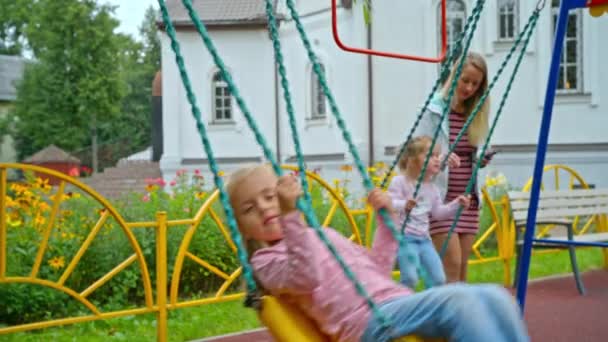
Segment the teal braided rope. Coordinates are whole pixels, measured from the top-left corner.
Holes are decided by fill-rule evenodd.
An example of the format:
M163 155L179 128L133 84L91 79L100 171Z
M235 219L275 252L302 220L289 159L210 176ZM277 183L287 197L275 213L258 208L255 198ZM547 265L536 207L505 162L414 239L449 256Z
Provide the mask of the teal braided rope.
M351 136L341 115L334 97L327 83L324 73L319 64L318 59L312 48L312 46L305 31L295 6L293 0L287 0L286 3L308 56L313 66L313 70L320 83L325 96L330 104L330 108L345 141L354 160L355 165L363 180L364 187L370 192L374 187L368 174L367 173L356 148L352 140ZM392 219L386 209L383 208L379 210L379 214L388 229L389 229L401 248L405 248L406 242L396 229ZM378 318L381 325L386 328L390 328L389 323L383 317L378 310L376 304L372 301L366 298L368 306L372 309L374 316ZM418 265L413 255L408 255L409 260ZM359 286L355 284L358 292L361 293Z
M417 198L421 186L433 151L439 134L441 130L441 126L444 120L445 120L450 109L449 103L443 110L440 120L434 133L430 147L425 159L421 172L418 178L414 193L412 198ZM480 5L475 7L474 11L473 22L471 26L471 37L466 42L462 55L463 57L467 55L472 41L472 37L475 32L485 0L479 0ZM447 98L452 99L459 79L463 69L465 58L461 58L458 65L449 89ZM406 217L402 225L401 230L403 233L409 220L411 211L406 214Z
M478 114L487 98L505 69L507 65L528 31L535 15L538 15L536 11L531 16L522 30L517 36L515 41L492 80L485 92L479 100L452 144L450 145L449 149L441 163L442 168L445 167L449 154L453 152L459 142L464 135L474 119Z
M219 191L220 200L226 213L227 221L231 236L237 248L237 255L243 267L243 273L246 283L248 293L254 293L257 287L254 279L252 270L247 257L247 253L239 233L233 211L230 205L228 194L225 192L223 180L219 175L219 170L214 156L212 147L207 135L205 126L201 118L201 113L196 100L188 74L186 70L184 59L180 51L180 46L164 0L158 0L167 34L171 41L171 46L174 52L176 61L192 112L206 153L209 161L210 168L212 172L215 185Z
M530 20L531 21L530 26L526 34L523 46L517 60L505 90L505 94L502 98L494 120L488 134L488 136L482 148L481 155L484 155L489 145L491 139L500 117L518 71L524 56L532 34L536 25L540 14L539 10L536 9ZM443 258L447 249L448 242L462 213L464 208L460 207L455 216L445 241L444 242L440 251L440 257ZM472 191L473 185L476 181L479 168L480 170L483 158L478 158L470 180L469 181L466 188L465 193L467 196Z
M268 147L257 125L240 94L229 73L218 53L204 25L196 12L192 6L191 0L181 0L186 8L190 17L209 52L228 86L231 93L235 98L249 125L253 132L257 142L261 146L266 157L271 163L275 172L279 175L283 172L277 163L272 152ZM319 226L317 219L311 208L305 205L299 199L297 208L303 212L307 220L325 245L342 268L345 274L354 285L361 296L364 297L374 313L380 313L376 305L371 299L361 284L332 244Z
M436 80L430 92L418 114L414 123L406 137L405 141L401 146L396 156L385 175L380 187L385 189L391 174L399 162L400 159L405 151L408 144L411 140L421 120L425 114L429 104L442 81L447 75L458 50L462 46L462 42L466 36L467 37L472 38L472 34L468 35L467 34L475 12L475 8L466 20L463 30L459 33L458 38L451 47L445 60L441 68L439 77ZM476 9L481 3L482 2L477 2Z
M273 43L274 53L280 76L290 124L300 172L300 177L305 198L305 202L312 209L312 202L308 188L305 171L305 167L296 125L296 120L289 90L289 84L284 63L280 42L271 0L266 0L266 13L268 17L270 33ZM371 298L365 289L356 278L354 274L339 255L333 246L327 238L318 223L312 226L323 242L340 264L345 274L354 285L357 291L365 300L367 304L376 318L385 325L388 326L388 319L379 310L376 304Z
M304 201L306 205L312 208L312 201L310 193L308 190L308 183L306 175L306 170L298 131L296 125L296 119L292 101L291 93L289 89L289 83L286 70L277 28L273 5L271 0L265 0L266 4L266 14L268 18L270 34L272 39L275 59L281 79L281 83L286 109L289 119L289 124L292 135L297 161L303 193Z

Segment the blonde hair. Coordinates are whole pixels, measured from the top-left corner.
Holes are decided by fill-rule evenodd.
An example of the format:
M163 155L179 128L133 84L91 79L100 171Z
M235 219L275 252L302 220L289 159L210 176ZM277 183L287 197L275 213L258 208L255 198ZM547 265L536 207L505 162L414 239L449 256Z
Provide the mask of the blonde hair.
M476 92L468 99L464 101L464 106L465 110L464 114L467 119L479 102L482 96L488 88L488 68L485 60L480 54L473 52L469 52L465 58L463 68L467 66L472 66L483 73L483 79ZM482 105L480 109L468 128L467 132L470 143L475 146L480 146L486 138L489 127L488 123L489 119L490 103L489 97L487 97ZM444 84L442 91L444 97L448 96L449 89L457 71L458 60L453 67L449 76Z
M234 200L240 184L247 179L254 173L260 170L267 170L270 172L274 172L268 164L253 164L251 165L243 166L232 172L229 176L225 185L226 192L227 192L230 199L230 204L234 209ZM243 235L243 228L239 226L239 230L243 238L244 242L249 258L258 250L269 246L265 241L259 241L252 239L246 239Z
M408 160L410 158L416 157L418 155L424 152L426 148L430 146L432 142L432 138L428 136L424 135L422 136L418 136L410 140L407 144L404 152L399 161L398 165L401 172L405 172L407 168Z

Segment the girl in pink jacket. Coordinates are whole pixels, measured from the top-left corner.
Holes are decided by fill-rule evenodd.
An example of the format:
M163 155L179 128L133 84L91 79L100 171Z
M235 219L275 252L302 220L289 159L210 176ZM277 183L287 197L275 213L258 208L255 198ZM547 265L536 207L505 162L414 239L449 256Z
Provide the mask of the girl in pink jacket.
M364 298L357 294L353 284L313 230L304 224L295 204L302 191L298 180L292 175L277 178L269 167L260 165L241 169L231 175L227 188L239 228L249 251L251 265L259 285L269 294L294 304L315 322L321 331L335 341L388 341L393 338L413 334L425 337L443 337L453 341L505 341L513 342L529 340L517 306L508 293L498 286L457 284L444 286L417 293L393 281L391 274L397 250L397 243L383 223L379 224L371 251L353 243L332 229L325 230L330 241L382 312L391 322L391 329L385 329L374 319ZM376 210L383 208L392 211L391 201L388 195L377 189L370 192L368 200Z

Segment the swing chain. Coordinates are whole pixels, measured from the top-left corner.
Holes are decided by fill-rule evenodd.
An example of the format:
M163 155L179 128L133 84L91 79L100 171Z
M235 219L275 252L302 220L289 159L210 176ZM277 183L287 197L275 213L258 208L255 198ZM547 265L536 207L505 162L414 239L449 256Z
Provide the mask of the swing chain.
M522 49L516 61L513 72L507 84L504 96L502 97L496 114L486 140L481 150L482 156L486 151L503 110L504 106L509 95L514 81L524 56L531 37L539 18L539 12L534 12L527 25L527 33L524 29L520 34L521 36L525 36ZM441 258L445 255L449 241L457 223L463 211L463 207L460 207L455 216L447 236L442 246L439 254ZM479 158L473 170L471 178L468 183L464 194L469 194L471 191L475 182L479 170L481 166L482 158Z
M543 10L546 4L546 0L538 0L536 7L536 12L539 12Z
M481 110L484 103L492 90L497 83L508 63L511 59L526 36L528 31L535 22L535 18L539 16L539 12L535 10L522 30L518 35L514 43L511 47L506 57L505 57L498 70L474 108L467 118L465 123L454 140L451 144L441 163L441 170L446 167L449 156L455 149L467 130Z
M405 140L392 163L383 179L380 187L385 188L393 171L397 165L401 157L405 151L407 145L413 137L414 133L426 112L427 108L440 85L442 81L446 78L449 73L452 61L458 56L458 51L462 48L462 44L466 37L472 38L472 33L468 32L474 20L477 13L483 10L484 1L480 0L476 4L472 12L466 20L462 32L459 33L458 37L449 50L445 60L443 61L439 76L436 80L428 96L420 110L418 115Z

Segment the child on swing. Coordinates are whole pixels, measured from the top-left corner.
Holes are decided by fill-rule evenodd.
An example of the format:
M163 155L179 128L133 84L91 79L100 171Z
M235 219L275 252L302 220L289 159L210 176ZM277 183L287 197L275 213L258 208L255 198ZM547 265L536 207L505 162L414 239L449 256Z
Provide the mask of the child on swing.
M470 197L461 195L444 205L439 190L432 180L440 171L440 147L436 144L431 155L416 199L413 198L417 182L422 172L424 162L432 144L432 139L427 136L418 136L409 142L399 162L400 175L393 177L389 186L388 192L392 200L392 205L399 217L399 227L402 227L405 220L409 216L405 229L406 248L399 250L397 256L401 277L401 282L411 288L415 288L418 282L416 264L420 264L422 271L426 273L431 284L424 284L428 287L436 286L445 284L446 278L441 259L434 246L429 233L430 217L436 220L452 219L460 206L466 207L470 206ZM415 264L408 260L408 253L415 258Z
M390 274L397 250L397 244L388 228L380 220L371 251L355 244L332 229L325 229L328 238L386 317L390 320L392 329L383 329L374 317L364 299L358 295L351 281L346 277L338 263L312 229L306 226L296 208L296 201L302 194L300 183L293 174L278 178L268 166L260 165L237 170L231 176L226 186L239 228L249 251L250 259L256 279L265 291L283 300L289 301L314 321L321 331L333 340L346 342L365 341L387 341L396 337L412 334L428 337L442 337L452 341L474 341L513 342L529 340L517 304L504 289L493 285L477 285L455 284L438 287L419 293L393 281ZM368 194L369 203L377 210L383 208L393 211L390 197L376 188Z

